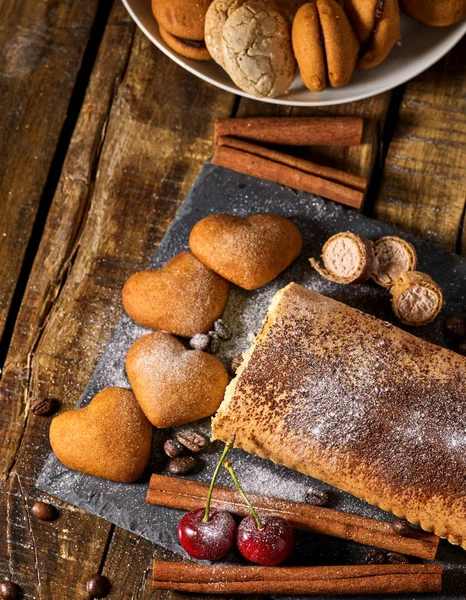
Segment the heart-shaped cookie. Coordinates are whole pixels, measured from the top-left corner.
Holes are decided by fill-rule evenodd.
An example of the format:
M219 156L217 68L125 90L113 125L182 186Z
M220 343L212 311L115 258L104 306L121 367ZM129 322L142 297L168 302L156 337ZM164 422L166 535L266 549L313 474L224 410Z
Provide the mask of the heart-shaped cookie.
M181 342L169 334L159 332L155 332L139 338L131 347L126 356L126 371L135 396L148 419L155 427L164 428L179 425L198 420L213 414L219 407L229 380L227 372L223 365L215 356L197 350L186 350Z
M191 231L189 242L192 253L208 267L226 279L249 291L264 285L273 279L291 263L300 254L302 246L302 237L296 226L286 218L277 215L259 214L247 218L226 214L219 214L206 217L197 223Z
M161 269L138 272L129 278L123 288L122 297L124 309L132 319L146 327L165 331L184 337L191 337L200 332L210 331L215 320L221 316L228 297L229 283L206 267L189 252L183 252L172 259Z
M57 457L64 465L71 469L110 480L129 483L138 479L142 474L148 462L151 448L152 426L144 415L131 390L115 387L105 389L98 393L87 407L65 412L53 419L49 432L51 446Z

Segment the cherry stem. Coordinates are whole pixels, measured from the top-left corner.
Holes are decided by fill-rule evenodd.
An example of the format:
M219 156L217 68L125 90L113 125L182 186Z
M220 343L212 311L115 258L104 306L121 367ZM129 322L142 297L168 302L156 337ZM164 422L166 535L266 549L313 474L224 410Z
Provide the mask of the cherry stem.
M211 500L215 484L217 478L222 465L230 449L233 445L235 438L234 434L226 443L223 451L219 461L214 472L207 497L205 511L203 519L204 523L205 522L209 521L210 515L210 508Z
M229 472L232 479L238 491L245 502L247 504L248 508L256 523L258 530L261 531L265 528L261 521L257 513L251 503L242 489L237 478L232 465L230 461L224 459L223 465Z

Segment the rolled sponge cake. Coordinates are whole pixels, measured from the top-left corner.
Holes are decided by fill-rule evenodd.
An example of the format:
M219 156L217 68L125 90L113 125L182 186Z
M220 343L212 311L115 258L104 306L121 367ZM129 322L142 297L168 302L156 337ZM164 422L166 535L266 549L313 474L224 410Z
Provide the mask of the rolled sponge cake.
M234 379L228 386L224 400L212 422L213 438L226 441L231 435L236 435L235 446L327 482L466 548L466 358L417 338L383 321L295 284L291 283L274 296L263 325Z

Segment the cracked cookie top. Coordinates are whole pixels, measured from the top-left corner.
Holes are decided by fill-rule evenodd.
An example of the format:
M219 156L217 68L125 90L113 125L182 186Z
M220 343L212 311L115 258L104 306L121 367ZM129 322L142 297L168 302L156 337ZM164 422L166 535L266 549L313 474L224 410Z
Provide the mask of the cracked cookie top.
M296 64L291 45L290 31L286 19L271 5L261 0L249 0L229 15L224 25L222 37L223 53L223 61L225 68L232 79L241 89L257 97L273 97L286 93L295 76Z

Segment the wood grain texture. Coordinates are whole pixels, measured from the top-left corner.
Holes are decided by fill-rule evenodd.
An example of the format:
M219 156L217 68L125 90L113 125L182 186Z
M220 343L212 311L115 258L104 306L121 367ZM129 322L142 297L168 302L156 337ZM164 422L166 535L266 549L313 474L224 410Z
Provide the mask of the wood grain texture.
M20 309L2 375L0 391L4 400L3 409L4 420L0 424L0 435L5 441L0 460L0 480L5 480L15 460L29 408L29 402L34 391L30 387L32 355L36 347L50 311L71 266L86 217L90 196L94 183L97 162L115 86L125 69L134 32L134 25L124 9L117 3L108 23L100 51L98 65L92 77L63 167L60 182L49 213L44 234L30 276L29 284ZM114 77L107 77L110 70Z
M19 313L0 382L0 394L2 410L0 424L0 485L4 492L0 504L0 512L8 526L0 530L0 575L10 577L21 586L27 598L59 599L85 597L85 581L99 566L110 529L109 524L59 501L60 518L52 523L41 523L30 517L28 508L38 495L33 482L49 451L48 438L49 419L33 416L29 411L29 403L36 395L61 399L64 405L70 405L78 399L80 387L91 373L94 363L92 355L77 354L75 359L70 351L76 344L57 335L57 348L55 354L49 353L44 361L35 363L35 354L52 309L71 268L86 218L101 142L114 92L114 87L124 72L132 41L134 25L120 3L116 3L101 44L97 67L92 76L48 217L45 229ZM101 349L104 343L95 335L96 346Z
M375 217L394 223L404 230L440 245L449 251L456 251L459 228L463 220L466 194L466 40L462 41L448 56L445 60L407 84L400 109L397 124L385 164L384 175L379 197L375 207Z
M0 129L0 146L3 150L0 165L0 305L0 335L1 337L27 246L56 147L66 117L70 99L96 13L98 0L78 0L74 2L38 1L22 0L18 2L0 2L0 94L2 109L2 125Z

